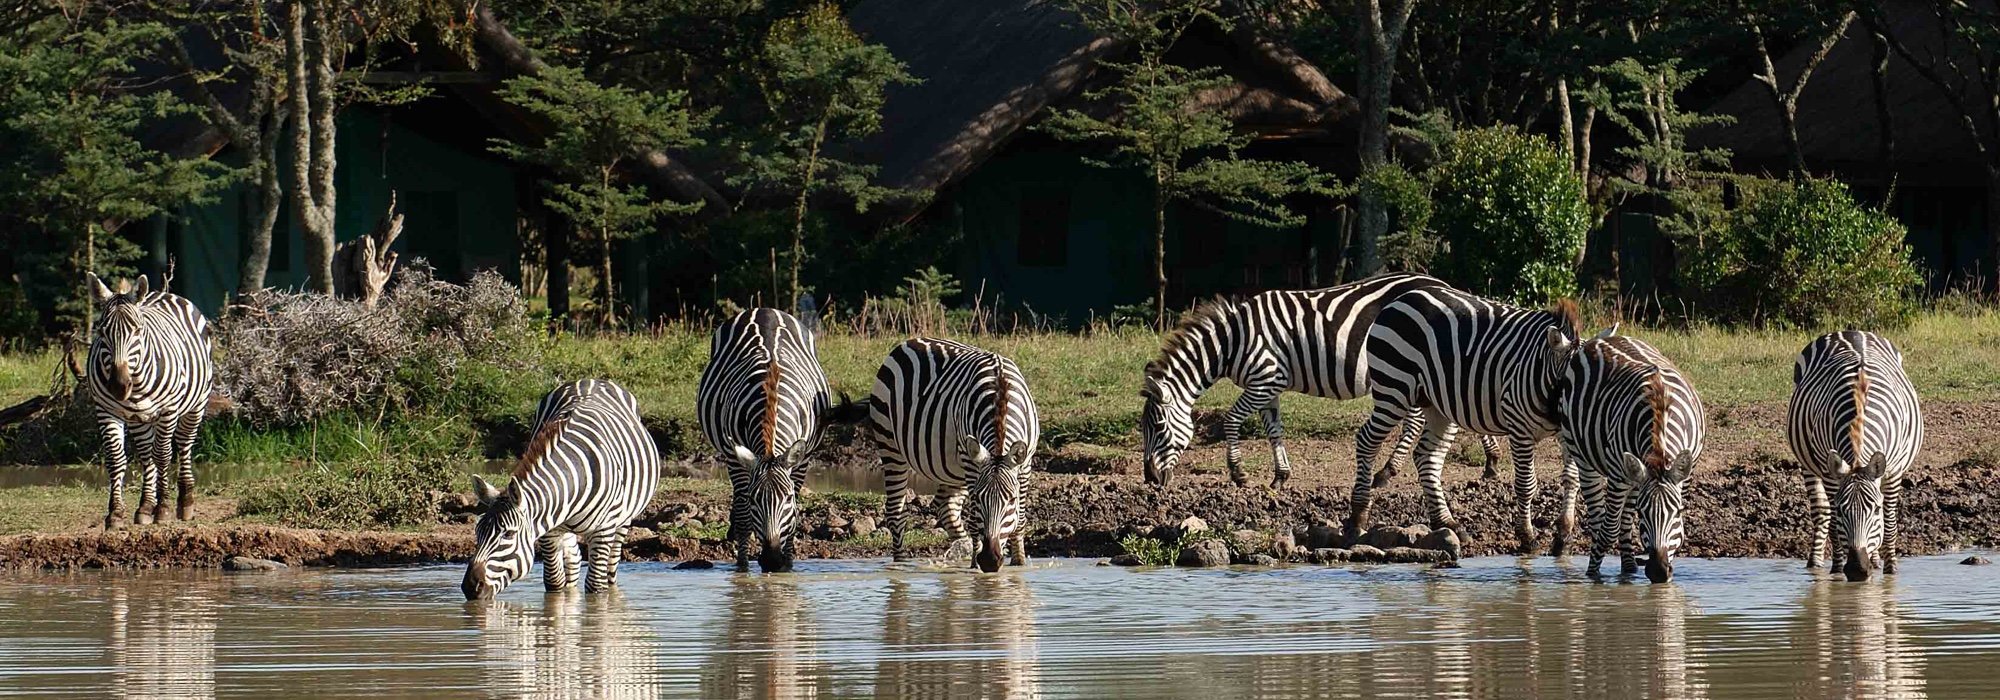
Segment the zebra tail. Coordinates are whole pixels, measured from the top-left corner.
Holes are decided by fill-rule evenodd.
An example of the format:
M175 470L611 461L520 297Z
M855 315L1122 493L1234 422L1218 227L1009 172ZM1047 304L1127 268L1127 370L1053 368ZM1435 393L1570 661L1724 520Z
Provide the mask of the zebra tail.
M869 415L869 404L865 402L856 403L844 392L840 392L839 397L839 402L830 409L828 417L829 423L842 424L857 424L867 419Z

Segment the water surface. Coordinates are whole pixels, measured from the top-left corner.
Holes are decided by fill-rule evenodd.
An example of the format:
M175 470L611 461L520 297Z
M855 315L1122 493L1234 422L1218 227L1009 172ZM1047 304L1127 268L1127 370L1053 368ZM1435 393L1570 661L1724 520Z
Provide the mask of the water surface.
M460 600L457 567L232 575L215 572L16 574L0 576L0 693L148 697L374 696L507 697L1112 697L1212 698L1401 697L1658 697L1662 698L1993 697L2000 667L2000 568L1957 566L1959 556L1913 558L1894 579L1854 585L1807 573L1793 560L1687 560L1673 585L1590 581L1577 562L1483 558L1444 572L1405 566L1255 570L1126 570L1058 559L989 576L891 565L880 561L804 562L798 574L769 576L627 564L616 595L544 594L532 579L486 604Z

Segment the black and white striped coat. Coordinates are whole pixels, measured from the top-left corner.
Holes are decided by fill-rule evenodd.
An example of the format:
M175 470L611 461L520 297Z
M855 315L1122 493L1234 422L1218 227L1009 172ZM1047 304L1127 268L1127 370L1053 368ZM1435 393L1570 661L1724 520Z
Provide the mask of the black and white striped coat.
M537 410L533 436L504 491L474 476L475 495L486 509L475 529L477 543L460 588L469 599L488 596L528 573L534 554L543 560L545 588L553 591L574 587L584 558L578 546L588 550L587 591L601 591L613 585L629 526L650 501L659 483L658 449L642 424L636 399L626 390L609 380L582 380L559 387L544 397Z
M1555 401L1569 357L1577 344L1579 320L1574 305L1566 302L1551 310L1523 309L1449 288L1427 288L1404 293L1383 308L1370 331L1365 353L1375 409L1357 433L1357 478L1345 531L1351 540L1365 529L1370 500L1368 470L1388 433L1413 414L1422 413L1425 430L1416 450L1419 480L1425 494L1432 526L1461 530L1444 497L1441 476L1444 456L1461 427L1479 435L1504 436L1511 440L1517 502L1517 532L1524 552L1533 549L1536 534L1531 522L1532 504L1538 490L1532 463L1534 445L1556 432ZM1573 479L1574 465L1567 466L1564 478ZM1571 522L1565 518L1558 530L1566 532ZM1566 503L1564 513L1573 513L1573 503Z
M727 467L733 489L729 538L736 542L738 570L747 570L750 540L754 534L761 540L760 569L769 572L790 570L792 564L794 535L798 527L798 492L805 484L808 457L820 442L831 407L829 385L817 359L815 341L796 318L777 309L757 308L741 312L713 332L709 361L699 381L697 401L702 433Z
M1672 558L1682 543L1684 490L1702 450L1706 416L1698 392L1672 362L1652 346L1632 337L1610 335L1583 342L1570 362L1560 401L1560 440L1569 462L1578 466L1591 539L1589 574L1597 574L1606 551L1615 544L1621 553L1621 569L1628 574L1638 569L1631 543L1631 526L1636 522L1649 580L1658 583L1672 579Z
M964 343L932 338L915 338L896 346L879 369L870 400L870 429L883 467L885 486L885 519L892 536L894 557L903 558L904 511L912 489L930 488L945 505L943 519L955 545L967 536L966 524L974 528L974 561L986 572L998 570L1006 546L1011 543L1014 564L1025 563L1025 529L1021 522L1032 457L1040 436L1035 403L1019 367L1007 358ZM974 505L969 511L963 508L968 496Z
M1901 354L1889 340L1865 331L1849 330L1822 335L1806 346L1795 362L1793 391L1788 410L1788 442L1802 467L1813 514L1813 531L1807 566L1816 567L1822 554L1829 554L1831 571L1843 571L1850 580L1865 580L1872 572L1879 555L1884 573L1895 573L1901 493L1904 479L1921 446L1925 430L1916 392L1904 371ZM1834 499L1829 503L1828 486L1832 487Z
M1392 273L1326 289L1264 292L1241 301L1216 300L1197 306L1165 340L1160 356L1147 365L1141 394L1144 400L1140 424L1145 479L1165 487L1194 435L1192 407L1202 394L1224 377L1243 389L1223 422L1230 478L1239 486L1248 482L1241 463L1240 433L1243 422L1259 411L1274 454L1273 486L1283 485L1291 465L1283 443L1278 400L1285 391L1338 400L1358 399L1369 391L1365 347L1368 332L1381 308L1407 291L1448 287L1436 278L1407 273ZM1386 481L1421 429L1421 415L1413 414L1377 484ZM1499 447L1490 439L1485 441L1490 464Z
M164 471L175 468L178 482L177 519L190 520L194 503L193 447L202 424L215 372L207 318L189 300L164 291L151 292L146 277L138 278L134 291L115 294L93 274L89 277L98 311L88 355L87 387L96 411L111 493L104 525L108 529L120 526L127 465L126 439L130 436L144 475L141 504L132 518L142 525L165 519Z

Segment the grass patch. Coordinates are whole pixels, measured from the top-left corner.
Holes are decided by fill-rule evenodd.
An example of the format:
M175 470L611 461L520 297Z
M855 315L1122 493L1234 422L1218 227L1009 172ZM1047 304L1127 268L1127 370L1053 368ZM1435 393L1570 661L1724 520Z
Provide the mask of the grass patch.
M95 523L100 524L105 513L107 493L103 486L30 486L0 490L0 535L6 535L42 531L53 531L86 526Z
M29 398L47 393L56 369L60 362L60 351L52 349L45 349L40 351L0 353L0 408L13 405Z
M269 479L245 485L237 507L239 516L288 526L323 529L365 529L422 527L438 523L438 511L429 494L433 491L450 491L458 488L461 472L443 460L426 459L422 460L374 460L307 469L288 477Z

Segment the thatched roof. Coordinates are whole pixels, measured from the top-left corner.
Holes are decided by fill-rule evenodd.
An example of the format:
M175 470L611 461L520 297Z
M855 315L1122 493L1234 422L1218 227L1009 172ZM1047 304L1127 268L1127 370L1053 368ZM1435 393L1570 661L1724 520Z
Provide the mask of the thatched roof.
M1879 165L1880 124L1874 96L1872 38L1869 28L1857 19L1811 77L1801 95L1797 112L1797 130L1809 166L1816 169L1870 169ZM1979 167L1978 156L1960 116L1941 91L1891 51L1886 84L1895 141L1890 167L1899 172L1920 175L1952 176ZM1740 167L1780 168L1791 159L1780 127L1777 109L1766 87L1752 78L1704 111L1735 116L1734 125L1708 128L1690 135L1694 145L1731 149ZM1943 49L1936 17L1920 4L1896 0L1882 4L1890 31L1918 56L1936 55ZM1808 41L1774 62L1783 86L1795 77L1818 45ZM1984 98L1968 95L1974 105Z
M1047 107L1075 97L1098 72L1097 61L1126 48L1120 42L1090 34L1070 12L1048 0L863 0L849 11L850 24L868 40L885 45L922 83L891 89L885 107L883 132L863 143L862 151L881 165L882 184L917 190L934 190L968 173ZM1354 100L1329 82L1315 67L1284 46L1243 29L1226 33L1207 26L1183 39L1203 45L1174 51L1193 60L1221 62L1238 83L1203 97L1204 102L1226 104L1232 116L1249 127L1288 132L1333 123L1354 110Z

